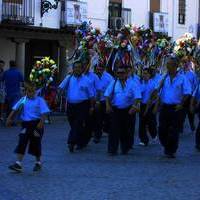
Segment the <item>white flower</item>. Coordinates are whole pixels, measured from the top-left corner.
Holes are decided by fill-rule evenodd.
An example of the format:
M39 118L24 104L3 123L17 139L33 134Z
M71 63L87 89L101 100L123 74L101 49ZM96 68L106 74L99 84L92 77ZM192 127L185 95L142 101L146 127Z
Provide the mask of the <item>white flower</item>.
M35 69L31 69L33 70L30 72L34 73L35 71Z
M52 76L51 78L50 76L49 81L52 82L53 80Z
M192 51L193 50L189 47L187 47L187 51L191 53Z
M40 74L42 74L42 71L37 72Z

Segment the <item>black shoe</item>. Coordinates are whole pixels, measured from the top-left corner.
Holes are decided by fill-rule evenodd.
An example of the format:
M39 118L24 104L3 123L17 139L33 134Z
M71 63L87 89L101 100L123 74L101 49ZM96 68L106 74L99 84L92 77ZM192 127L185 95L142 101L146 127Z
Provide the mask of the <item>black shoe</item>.
M109 156L116 156L118 154L115 152L109 152L109 154L108 152Z
M74 151L74 145L73 144L69 144L68 147L70 153L73 153Z
M9 166L8 168L14 171L18 172L22 172L22 166L16 163L14 164Z
M80 150L84 149L84 146L78 145L76 148L76 150Z
M42 165L38 163L36 163L33 169L34 172L40 171L42 167Z
M194 125L191 125L191 130L192 132L196 130L194 129L196 129Z
M100 140L99 139L95 139L92 141L96 144L100 143Z
M167 158L176 158L175 154L165 151L166 152L164 152Z
M128 153L128 151L123 151L122 150L121 155L127 155Z
M200 152L200 146L195 146L196 150Z

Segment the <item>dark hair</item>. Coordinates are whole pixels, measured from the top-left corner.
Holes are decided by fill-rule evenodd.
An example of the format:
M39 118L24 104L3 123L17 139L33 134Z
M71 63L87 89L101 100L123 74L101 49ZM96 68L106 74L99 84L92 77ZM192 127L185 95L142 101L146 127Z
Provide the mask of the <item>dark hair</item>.
M180 59L174 56L170 56L169 58L168 56L167 63L171 62L169 63L173 63L171 64L177 68L179 67Z
M1 65L2 64L6 64L5 63L3 60L0 60Z
M10 66L11 67L16 67L16 62L13 60L12 60L9 62Z

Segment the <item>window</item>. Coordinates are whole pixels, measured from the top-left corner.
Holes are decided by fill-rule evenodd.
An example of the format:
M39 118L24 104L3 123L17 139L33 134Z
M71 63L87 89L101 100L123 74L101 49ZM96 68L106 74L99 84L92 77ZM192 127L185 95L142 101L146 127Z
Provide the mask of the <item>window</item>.
M179 5L178 9L179 7L178 19L178 23L181 24L185 24L186 12L186 0L179 0Z
M8 3L18 4L22 4L22 0L3 0L3 2Z
M131 9L123 8L122 12L122 16L124 21L125 26L127 24L132 24L132 19L131 21L132 18L131 13Z

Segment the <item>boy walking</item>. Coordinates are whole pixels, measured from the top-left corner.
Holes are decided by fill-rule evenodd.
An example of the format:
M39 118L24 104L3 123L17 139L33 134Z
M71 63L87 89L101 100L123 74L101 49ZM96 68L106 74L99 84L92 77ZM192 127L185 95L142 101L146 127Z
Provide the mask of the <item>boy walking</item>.
M44 99L35 95L36 88L35 87L32 83L27 83L25 86L26 94L27 95L23 97L14 105L5 125L10 126L15 115L19 112L20 112L20 117L22 121L22 126L21 131L19 135L19 139L18 144L15 150L15 152L17 155L17 160L14 164L9 166L9 170L10 169L14 171L21 172L22 170L22 163L27 146L29 145L28 153L34 156L35 156L36 160L35 167L34 165L33 171L39 171L41 168L41 142L44 130L44 125L45 115L50 112L50 111Z

